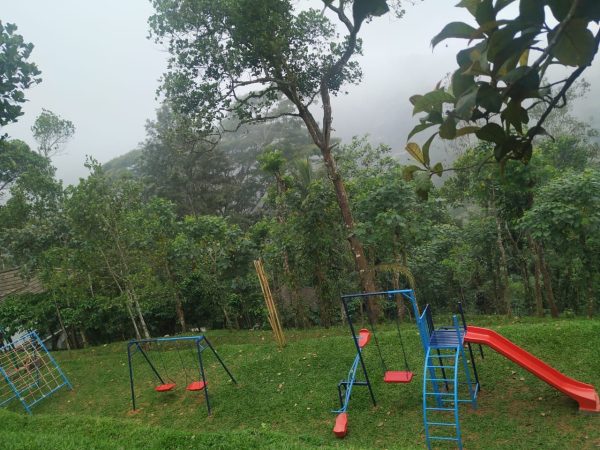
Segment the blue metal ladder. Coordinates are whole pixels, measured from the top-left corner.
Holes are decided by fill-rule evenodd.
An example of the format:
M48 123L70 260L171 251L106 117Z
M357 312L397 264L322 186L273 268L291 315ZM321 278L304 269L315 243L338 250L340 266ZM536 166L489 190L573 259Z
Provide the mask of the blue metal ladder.
M454 326L449 328L434 329L428 305L423 312L422 318L426 318L429 340L426 350L426 355L423 374L423 414L427 447L431 450L433 441L446 441L455 442L458 448L462 450L462 441L459 417L459 403L471 403L472 407L476 408L476 399L479 388L478 382L472 383L469 363L464 350L464 328L459 327L457 317L453 317ZM465 396L464 387L466 387L466 398L460 398Z

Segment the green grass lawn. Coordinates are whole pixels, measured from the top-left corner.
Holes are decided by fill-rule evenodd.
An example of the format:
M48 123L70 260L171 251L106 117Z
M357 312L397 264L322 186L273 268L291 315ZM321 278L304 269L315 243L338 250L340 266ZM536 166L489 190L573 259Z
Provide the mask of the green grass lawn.
M421 406L422 352L416 327L407 323L402 329L411 367L417 373L412 383L405 385L387 385L382 382L382 372L373 342L363 351L378 401L377 407L372 406L366 388L355 387L349 410L349 434L344 440L335 439L332 431L335 415L330 411L338 406L336 383L345 376L355 354L347 328L287 331L288 345L282 352L277 349L267 331L213 331L206 333L237 379L238 385L232 384L213 356L205 352L213 415L208 418L203 394L184 391L186 381L179 356L189 365L187 382L192 382L192 351L164 351L161 359L154 353L155 361L162 371L164 364L179 386L174 391L160 394L153 391L155 382L139 354L135 360L139 412L131 413L125 342L76 351L54 353L75 387L73 391L63 390L35 407L33 417L27 417L16 402L0 412L0 449L153 449L216 448L220 449L353 448L423 449L425 445ZM485 349L485 359L477 361L483 388L479 398L479 407L475 412L465 405L460 412L465 449L588 449L600 448L600 415L579 413L575 402L489 349ZM469 323L494 329L567 375L600 388L600 320L571 319L556 320L473 318ZM403 370L403 364L396 334L392 326L377 331L389 369Z

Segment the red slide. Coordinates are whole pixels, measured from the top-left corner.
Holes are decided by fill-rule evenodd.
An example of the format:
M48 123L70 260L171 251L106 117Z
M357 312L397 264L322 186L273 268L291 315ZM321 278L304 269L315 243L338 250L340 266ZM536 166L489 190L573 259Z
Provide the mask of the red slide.
M534 375L578 402L580 411L595 412L600 412L600 400L598 394L592 385L580 382L567 376L548 365L502 336L494 331L485 328L468 326L465 338L465 342L480 344L485 344L530 372Z

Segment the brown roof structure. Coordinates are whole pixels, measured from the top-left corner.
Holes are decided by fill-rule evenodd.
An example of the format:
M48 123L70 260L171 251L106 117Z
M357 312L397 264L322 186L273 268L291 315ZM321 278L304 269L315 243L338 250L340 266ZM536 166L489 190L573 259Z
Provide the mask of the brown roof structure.
M14 268L0 271L0 302L5 298L11 294L36 293L41 293L45 291L44 287L39 279L35 277L28 279L21 276L20 268Z

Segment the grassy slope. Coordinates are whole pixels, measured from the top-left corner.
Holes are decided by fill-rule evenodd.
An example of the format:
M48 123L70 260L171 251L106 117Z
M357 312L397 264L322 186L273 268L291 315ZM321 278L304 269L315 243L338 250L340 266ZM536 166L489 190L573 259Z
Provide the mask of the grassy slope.
M209 332L209 337L238 380L238 386L231 384L212 356L207 356L209 386L214 412L208 419L202 395L184 391L185 378L181 372L177 391L155 394L150 371L137 359L136 365L140 412L130 415L128 376L125 351L122 343L79 351L58 353L57 357L76 388L73 392L63 391L36 407L33 419L0 410L2 448L43 448L47 449L94 448L287 448L325 447L364 448L424 448L421 403L422 352L415 327L407 324L402 330L411 366L417 375L410 385L386 385L381 382L381 371L374 345L370 343L364 352L379 405L373 408L365 389L356 386L350 407L349 435L342 441L336 440L331 433L337 399L336 384L346 373L355 353L347 331L341 328L287 333L290 343L283 352L276 350L268 332ZM465 448L595 448L600 445L600 415L578 414L576 403L502 357L487 349L485 361L477 360L483 387L477 412L463 406L461 421ZM600 321L578 320L542 321L528 320L524 323L504 323L478 317L472 324L491 327L566 374L600 388ZM389 368L402 369L397 339L392 328L385 328L378 333ZM180 367L178 356L175 351L162 354L167 367ZM192 352L182 352L182 358L192 360ZM8 410L21 413L16 403ZM169 369L170 376L177 377L177 369Z

